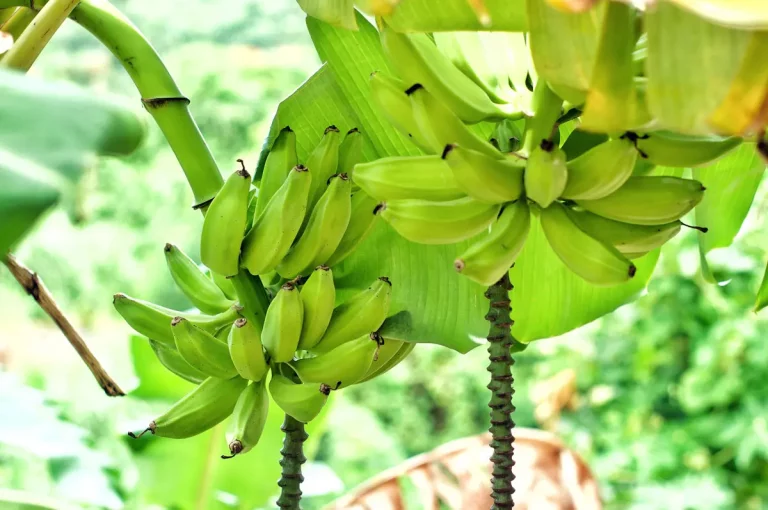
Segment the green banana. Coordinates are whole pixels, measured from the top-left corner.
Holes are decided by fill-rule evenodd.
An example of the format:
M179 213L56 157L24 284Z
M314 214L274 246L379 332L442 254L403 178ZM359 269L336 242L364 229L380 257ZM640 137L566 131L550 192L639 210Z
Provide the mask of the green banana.
M443 150L442 157L451 169L456 183L464 191L470 196L481 201L491 203L503 203L518 199L523 191L524 160L519 160L513 157L500 160L488 157L484 154L455 145L448 144Z
M415 120L412 104L406 92L407 88L404 83L382 72L375 72L370 75L371 98L379 113L404 135L408 137L411 141L424 151L429 152L430 148L428 141L421 136L421 129Z
M542 208L546 208L560 196L566 187L568 178L568 171L566 165L566 154L560 149L545 140L538 146L534 148L528 158L524 178L526 196L539 204Z
M282 286L269 306L266 316L262 333L262 342L273 362L282 363L291 360L298 346L303 322L303 306L298 288L291 282L287 282Z
M208 271L210 277L217 287L221 290L225 297L231 300L237 300L237 294L231 280L217 273L212 271Z
M319 414L326 402L331 389L325 384L309 384L295 383L280 374L272 374L269 385L269 391L272 398L275 402L286 414L303 423L308 423Z
M346 134L338 150L338 173L345 173L351 176L355 165L363 161L363 134L356 128L352 128Z
M265 426L269 409L269 399L265 382L251 382L241 393L234 408L226 436L227 441L230 452L230 456L221 456L225 459L231 458L239 454L246 453L257 445Z
M305 165L309 170L312 177L307 209L311 211L320 198L324 193L329 179L336 174L339 160L339 148L342 141L342 137L340 132L336 126L331 125L325 129L323 137L306 160ZM305 226L309 218L304 217Z
M321 339L327 328L332 316L336 297L332 270L327 266L318 266L310 276L302 288L300 294L303 305L303 318L301 334L297 349L308 350L315 346Z
M212 314L221 312L231 307L235 303L228 299L215 283L207 277L189 257L177 247L168 242L164 249L168 269L174 281L179 288L201 312Z
M378 345L369 333L354 340L344 343L333 349L314 358L307 358L291 362L290 365L303 383L322 383L333 389L339 389L352 385L363 377L371 366Z
M634 167L637 160L637 153L631 141L624 139L615 139L603 143L589 150L580 156L567 162L567 182L561 196L568 199L598 199L611 194L619 188L632 176Z
M292 169L281 187L274 195L243 241L241 264L253 275L265 274L275 269L288 252L300 229L305 218L311 184L313 178L305 166L299 165Z
M243 168L234 173L228 178L211 203L207 210L202 228L200 250L202 262L212 270L226 277L236 275L238 271L240 250L247 220L248 196L250 185L250 174Z
M471 244L468 249L455 260L454 265L456 271L485 286L489 286L497 282L510 268L525 244L530 227L530 211L526 201L522 199L505 206L498 218L492 225L490 231Z
M430 152L434 154L441 154L445 146L449 144L458 144L468 149L477 151L497 159L502 159L503 155L493 145L481 138L467 127L455 113L424 88L421 84L417 83L405 91L410 98L414 118L419 129L419 136L425 141Z
M368 288L358 293L342 304L334 309L332 316L323 336L312 349L313 352L320 353L328 352L343 344L363 335L379 329L388 315L391 298L391 283L387 277L380 277Z
M408 84L421 83L464 122L475 123L485 120L501 120L505 118L522 118L522 113L511 105L496 105L488 96L485 91L459 70L446 56L441 53L426 33L403 33L397 32L386 26L381 31L382 44L386 56L398 75Z
M244 379L237 377L229 379L221 379L209 377L172 406L168 411L151 422L146 430L137 435L129 433L130 437L137 438L148 432L161 437L174 438L186 438L195 436L213 427L232 414L239 397L247 383Z
M677 220L668 223L656 225L638 225L621 222L605 218L589 212L569 209L567 214L579 228L591 236L613 246L626 256L646 253L661 246L679 233L682 223Z
M737 137L724 138L686 135L664 131L654 131L641 136L631 132L625 133L625 137L634 142L641 156L656 165L674 167L694 167L708 164L713 162L741 144L742 139Z
M175 348L171 348L159 342L150 339L149 344L162 365L171 372L184 379L195 384L198 384L205 380L208 376L188 364L181 356Z
M230 356L238 374L245 379L259 382L266 374L268 369L263 350L261 339L261 332L244 317L236 320L228 331L227 342Z
M472 237L486 229L497 216L501 205L482 202L470 197L466 197L457 200L438 202L414 199L394 200L382 204L380 214L400 235L411 241L424 244L450 244L459 242Z
M378 346L374 354L373 360L370 367L364 377L371 375L381 370L397 353L401 348L405 342L401 340L397 340L392 338L385 339L377 332L375 333L371 333L371 338L377 342Z
M576 200L577 204L588 211L613 220L640 225L661 225L681 218L701 201L705 189L699 181L667 176L637 176L629 178L624 185L609 196L594 200Z
M209 332L215 331L225 325L229 324L237 318L238 314L235 305L227 310L216 315L187 314L144 301L132 298L119 292L113 296L113 304L118 313L122 316L126 323L138 333L175 350L175 342L170 324L174 317L183 317L199 328Z
M233 363L226 345L212 334L194 326L187 319L177 317L172 320L171 325L177 349L182 358L193 367L209 376L223 378L231 378L237 375L237 371Z
M380 201L412 198L436 201L454 200L466 195L458 185L449 166L437 155L421 156L389 157L357 165L353 174L355 182L369 195Z
M385 363L375 368L376 363L374 362L369 370L363 378L356 383L357 385L379 376L382 375L404 360L413 350L416 344L414 343L403 342L395 354ZM384 338L385 343L392 340Z
M361 190L353 194L351 200L351 211L349 223L336 250L326 262L327 266L331 267L341 262L355 250L368 236L372 232L378 217L378 204L376 200Z
M281 187L291 171L298 163L296 148L296 136L290 127L284 127L279 133L265 161L254 212L252 217L255 221L266 208L269 202Z
M619 284L630 280L636 273L636 266L612 246L592 237L580 229L569 217L564 206L558 202L554 202L550 207L541 210L540 215L541 225L547 240L555 253L568 268L583 279L596 285L606 286Z
M336 250L350 221L351 209L351 182L346 174L341 174L332 177L325 192L317 203L301 236L278 265L277 270L280 275L286 278L292 278L298 275L306 274L313 268L326 262Z

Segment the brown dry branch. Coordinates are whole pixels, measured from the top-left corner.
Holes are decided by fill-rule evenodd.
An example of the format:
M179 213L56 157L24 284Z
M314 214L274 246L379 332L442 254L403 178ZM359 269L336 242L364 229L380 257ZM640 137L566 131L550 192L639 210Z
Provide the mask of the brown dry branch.
M3 262L8 268L13 276L24 289L53 320L89 369L101 387L108 396L123 396L124 393L115 381L108 374L87 346L83 339L60 309L51 294L38 275L26 267L10 253L3 258Z

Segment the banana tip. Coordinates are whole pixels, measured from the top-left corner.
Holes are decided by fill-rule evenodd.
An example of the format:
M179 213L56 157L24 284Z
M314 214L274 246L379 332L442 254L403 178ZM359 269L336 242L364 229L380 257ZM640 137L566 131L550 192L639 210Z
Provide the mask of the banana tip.
M182 322L184 319L181 317L177 317L179 316L175 317L174 317L171 322L171 326L175 326Z
M420 83L417 83L405 90L405 94L410 96L411 95L420 89L424 88L423 87Z
M453 144L447 144L444 148L442 153L441 156L442 159L446 159L447 155L457 146Z
M628 276L631 278L635 276L637 269L635 265L634 264L630 264L628 271Z
M338 128L334 125L330 125L324 130L324 134L328 134L330 132L340 132Z
M117 293L113 295L113 305L116 301L124 299L127 297L125 294L121 293Z
M376 205L373 210L373 214L376 215L382 211L386 209L386 204L387 203L383 202Z
M357 127L353 127L353 128L349 130L346 134L349 135L356 133L359 133L360 131Z
M293 291L296 287L296 283L293 281L288 281L281 286L281 290L289 291Z
M320 265L315 268L317 270L325 271L329 271L330 269L330 267L326 265L322 264L324 265Z
M454 262L454 269L458 272L462 272L465 267L465 262L461 259L456 259Z
M237 328L241 328L244 327L247 323L247 319L243 318L239 318L234 322L234 326Z
M241 167L240 169L236 171L237 175L243 178L248 179L250 178L250 174L248 172L245 167L244 160L238 157L237 162L240 163Z
M293 171L300 172L308 172L308 168L300 163L293 168Z
M387 276L382 276L378 278L379 280L384 282L388 284L391 288L392 284L390 280Z
M331 387L328 385L324 383L321 383L320 385L319 392L327 396L329 395L331 391Z

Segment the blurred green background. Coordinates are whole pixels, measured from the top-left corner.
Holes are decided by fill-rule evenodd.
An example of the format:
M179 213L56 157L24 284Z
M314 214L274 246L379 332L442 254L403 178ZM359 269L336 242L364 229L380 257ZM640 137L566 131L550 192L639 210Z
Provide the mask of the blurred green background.
M77 200L49 216L17 253L21 259L41 276L112 375L132 396L116 400L105 397L66 341L3 269L0 279L0 487L71 503L76 508L269 508L278 474L279 413L273 411L260 450L225 464L217 456L225 451L222 428L191 440L127 439L124 432L143 428L147 420L189 389L189 385L159 368L144 340L134 337L111 308L111 295L120 291L179 310L191 306L166 274L162 246L171 241L196 258L201 216L190 208L193 197L173 156L154 125L147 143L131 159L97 161L81 184ZM750 312L768 244L768 186L765 181L736 244L711 256L718 277L729 283L719 286L702 281L694 236L685 232L666 247L647 295L607 317L561 338L540 341L516 358L516 423L552 429L589 462L599 482L608 509L760 509L768 507L768 315ZM234 169L238 157L253 169L275 105L319 66L300 11L292 0L245 0L222 7L217 1L189 0L181 10L173 1L118 0L114 1L154 43L192 104L191 109L224 172ZM374 474L450 440L483 432L487 426L485 352L481 347L463 357L443 348L422 346L394 370L372 382L335 394L328 412L314 426L309 449L314 458L305 471L306 509L317 508ZM118 63L86 32L70 22L57 34L32 73L79 83L95 90L115 92L138 101L135 90ZM575 372L575 385L562 388L563 400L552 409L550 378Z

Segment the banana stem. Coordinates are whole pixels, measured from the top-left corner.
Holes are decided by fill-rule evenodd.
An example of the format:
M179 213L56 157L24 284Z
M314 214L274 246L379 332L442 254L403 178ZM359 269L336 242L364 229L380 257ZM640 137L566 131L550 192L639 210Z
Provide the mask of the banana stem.
M517 343L511 335L510 300L509 291L513 288L507 273L486 291L485 296L490 302L489 312L486 317L490 324L488 338L488 351L490 363L487 369L492 376L488 388L492 394L489 402L490 412L490 426L492 454L491 459L493 466L491 482L493 503L492 510L510 509L514 507L512 482L514 478L513 441L512 429L514 425L511 415L515 409L512 400L514 379L510 370L514 362L510 353Z
M539 79L535 86L532 99L532 107L534 112L534 116L527 119L523 139L522 153L527 156L543 141L551 138L556 123L561 114L563 100L552 91L543 79Z
M29 69L53 36L79 2L79 0L50 0L43 8L3 57L2 66L25 71Z
M301 470L302 464L307 461L303 453L303 443L309 437L304 429L304 424L286 414L281 430L286 434L281 451L282 458L280 464L282 468L281 477L278 484L281 489L281 493L276 505L283 510L300 510L300 502L302 494L300 487L303 477Z
M240 303L243 308L241 314L261 331L263 327L267 309L269 305L269 299L260 277L250 275L246 270L241 268L238 274L230 279L234 287Z
M14 37L14 41L18 39L31 22L33 21L37 14L37 12L25 7L21 7L15 11L3 26L2 30ZM7 51L6 54L2 55L2 60L7 55Z

